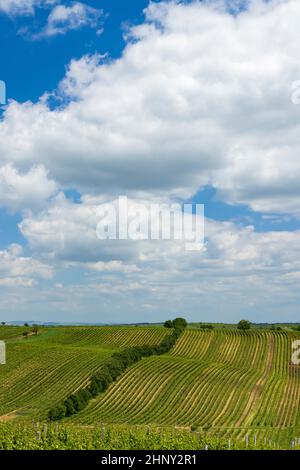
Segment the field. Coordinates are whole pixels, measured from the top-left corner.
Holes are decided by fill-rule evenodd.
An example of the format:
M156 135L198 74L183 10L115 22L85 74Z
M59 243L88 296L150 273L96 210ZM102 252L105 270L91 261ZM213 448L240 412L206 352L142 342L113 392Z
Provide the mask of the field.
M300 368L290 364L292 340L299 339L299 334L284 330L272 331L265 329L242 331L226 329L207 331L188 329L183 333L170 353L143 359L131 367L114 383L94 400L81 412L63 422L65 433L80 435L86 434L90 444L82 444L90 447L94 437L89 434L111 426L109 436L117 429L120 434L142 436L151 429L154 434L159 427L161 439L167 435L172 448L182 448L187 438L192 442L198 439L197 449L210 439L214 448L228 446L228 439L233 447L239 445L281 447L287 448L298 445L300 434ZM37 335L24 340L21 327L1 327L1 339L7 339L7 364L0 367L0 435L5 432L11 435L16 426L38 420L45 421L48 409L72 392L85 386L94 372L101 369L101 365L111 354L129 345L158 344L169 331L160 327L68 327L42 328ZM27 433L36 436L36 430L27 427ZM181 437L177 443L178 433L184 433Z
M15 417L28 417L38 419L45 419L49 408L63 398L87 383L91 375L101 369L101 364L113 353L128 345L144 344L144 342L159 343L167 332L161 328L151 328L147 329L136 327L122 327L117 329L112 327L75 327L41 328L37 336L33 335L24 340L22 333L27 328L15 327L1 327L0 334L0 340L6 340L7 346L7 365L0 365L0 414L2 421Z

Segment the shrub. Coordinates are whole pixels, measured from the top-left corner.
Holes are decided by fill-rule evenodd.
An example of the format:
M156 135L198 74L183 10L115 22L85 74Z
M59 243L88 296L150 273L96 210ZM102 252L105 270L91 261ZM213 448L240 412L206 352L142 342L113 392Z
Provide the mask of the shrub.
M251 323L247 320L242 320L238 323L237 328L240 330L249 330L251 327Z
M48 418L52 421L60 420L66 416L66 407L62 404L59 405L51 409L48 414Z
M202 324L198 327L201 329L213 330L214 328L215 327L211 324Z
M187 323L185 319L178 317L180 318L175 318L173 321L173 326L176 330L178 327L179 329L183 329L187 327Z

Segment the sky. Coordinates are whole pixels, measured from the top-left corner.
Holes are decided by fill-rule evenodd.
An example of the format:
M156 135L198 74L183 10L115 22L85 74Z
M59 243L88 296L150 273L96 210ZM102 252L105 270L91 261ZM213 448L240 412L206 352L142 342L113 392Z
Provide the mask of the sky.
M6 84L6 103L0 106L0 321L102 322L107 323L155 322L181 315L192 321L233 322L246 318L254 322L299 322L300 282L300 79L299 26L300 4L298 0L131 1L101 0L78 1L44 0L0 0L0 79ZM204 204L204 244L201 251L187 251L181 240L101 240L97 237L98 209L111 202L115 203L120 196L127 196L130 206L155 203Z

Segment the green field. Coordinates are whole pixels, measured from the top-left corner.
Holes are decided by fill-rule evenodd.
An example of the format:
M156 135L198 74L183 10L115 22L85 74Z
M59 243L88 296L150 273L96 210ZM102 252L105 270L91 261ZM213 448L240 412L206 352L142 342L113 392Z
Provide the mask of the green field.
M5 417L9 414L16 417L45 419L49 408L73 392L87 384L91 375L101 369L101 365L105 359L125 346L143 344L147 342L158 344L168 332L161 328L122 327L118 328L110 327L71 327L41 328L37 336L32 335L26 339L21 335L26 328L16 327L0 327L0 339L7 341L7 365L0 365L0 416Z
M118 429L125 429L127 434L141 433L141 425L148 429L163 429L169 440L172 433L175 448L184 448L174 440L180 431L192 443L196 437L203 446L204 439L215 439L213 447L228 445L228 439L236 446L250 442L257 445L290 447L300 436L300 367L290 365L292 340L299 339L299 333L284 330L276 331L261 329L242 331L227 329L208 331L188 329L183 333L170 353L143 359L131 367L103 393L91 401L87 407L77 415L64 419L63 424L70 434L83 435L100 426L114 426ZM87 385L92 374L101 369L103 362L115 352L127 346L159 343L170 331L160 327L61 327L41 328L37 336L22 337L23 328L1 326L0 338L7 341L7 364L0 366L0 432L10 435L20 424L29 426L32 420L45 422L48 410L69 394ZM35 435L34 429L26 428L29 435ZM86 439L95 439L88 433Z

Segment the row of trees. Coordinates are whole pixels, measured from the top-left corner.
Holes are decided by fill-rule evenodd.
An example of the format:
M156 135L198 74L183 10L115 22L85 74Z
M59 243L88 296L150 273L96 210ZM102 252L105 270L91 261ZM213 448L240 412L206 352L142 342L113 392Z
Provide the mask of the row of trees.
M56 421L77 413L87 406L90 399L94 398L100 393L105 391L111 383L115 381L126 369L143 358L153 355L160 355L169 352L174 345L186 326L186 321L183 322L176 319L173 322L174 331L169 335L158 345L148 345L131 347L127 348L120 352L113 354L111 358L105 362L100 372L92 376L88 387L80 390L66 398L63 402L50 410L47 417L52 421Z
M187 324L186 320L183 318L177 318L174 320L168 320L164 323L164 327L167 328L186 328ZM247 330L251 328L251 323L247 320L242 320L237 324L237 328L240 330ZM199 327L201 329L206 329L211 330L214 328L212 324L200 324Z

